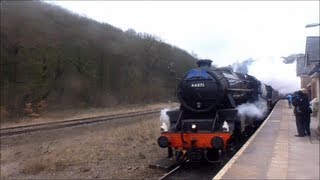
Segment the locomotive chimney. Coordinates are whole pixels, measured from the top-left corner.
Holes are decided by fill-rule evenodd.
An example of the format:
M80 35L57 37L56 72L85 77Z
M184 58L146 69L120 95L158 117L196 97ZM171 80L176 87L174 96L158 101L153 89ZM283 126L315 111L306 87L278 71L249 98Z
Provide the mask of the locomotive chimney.
M197 63L198 67L211 67L211 65L212 61L209 59L201 59L203 60L198 60Z

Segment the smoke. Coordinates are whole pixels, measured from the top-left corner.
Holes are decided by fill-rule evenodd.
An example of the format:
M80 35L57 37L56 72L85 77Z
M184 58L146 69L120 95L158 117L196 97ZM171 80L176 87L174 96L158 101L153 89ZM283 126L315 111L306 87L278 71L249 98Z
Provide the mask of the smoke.
M160 121L161 125L160 127L161 131L165 132L168 131L169 127L170 129L170 124L169 117L166 113L166 112L171 110L171 108L164 108L166 109L162 109L160 113Z
M248 66L252 64L255 60L254 60L251 58L250 58L246 60L240 63L240 62L233 63L231 66L235 72L243 73L244 74L248 74Z
M241 117L260 118L261 118L265 116L267 112L268 109L266 100L259 98L259 100L253 103L245 103L240 105L236 108L238 111L238 115Z
M259 59L255 61L249 66L248 71L249 69L249 74L254 76L261 81L266 84L271 85L274 89L278 90L282 94L294 92L300 88L300 81L299 77L296 76L296 63L288 64L284 64L280 58L274 58L268 57L270 58L265 58Z
M265 58L248 59L240 63L238 62L232 65L233 69L237 72L246 73L255 77L259 80L265 84L270 85L281 93L284 94L293 92L299 90L300 84L300 79L296 75L296 63L289 64L285 64L281 58L267 57L263 57Z

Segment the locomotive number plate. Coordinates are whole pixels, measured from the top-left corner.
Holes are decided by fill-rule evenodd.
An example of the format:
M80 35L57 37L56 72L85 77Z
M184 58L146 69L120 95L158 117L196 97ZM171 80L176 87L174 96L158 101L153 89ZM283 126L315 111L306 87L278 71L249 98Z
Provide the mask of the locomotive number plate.
M205 87L205 84L203 83L193 83L192 82L191 87Z

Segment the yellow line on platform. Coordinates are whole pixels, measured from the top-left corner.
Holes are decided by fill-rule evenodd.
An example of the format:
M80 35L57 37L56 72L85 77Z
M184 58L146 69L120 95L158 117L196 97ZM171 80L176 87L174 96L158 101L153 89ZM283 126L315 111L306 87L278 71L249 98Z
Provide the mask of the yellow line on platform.
M214 180L220 180L222 177L227 171L227 170L231 168L231 167L238 158L244 151L251 142L264 126L269 119L273 111L277 108L278 108L279 102L279 100L273 109L270 113L267 118L263 123L249 139L242 147L229 161L216 175L213 179Z

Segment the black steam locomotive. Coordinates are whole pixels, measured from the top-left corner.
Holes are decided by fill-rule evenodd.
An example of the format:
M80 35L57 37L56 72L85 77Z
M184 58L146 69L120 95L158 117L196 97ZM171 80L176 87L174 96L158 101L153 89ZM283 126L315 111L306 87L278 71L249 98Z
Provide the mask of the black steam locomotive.
M232 149L238 138L257 126L257 118L263 117L241 117L238 112L237 106L246 103L253 103L261 100L265 101L270 110L277 99L277 92L270 86L264 84L252 76L235 72L229 67L213 68L211 65L212 61L207 59L197 61L198 68L189 70L179 82L177 95L181 104L179 109L166 112L170 122L168 130L161 133L161 135L158 139L158 145L163 148L168 148L168 157L175 156L176 160L179 161L188 159L192 161L198 161L205 160L209 162L221 162L222 154Z

